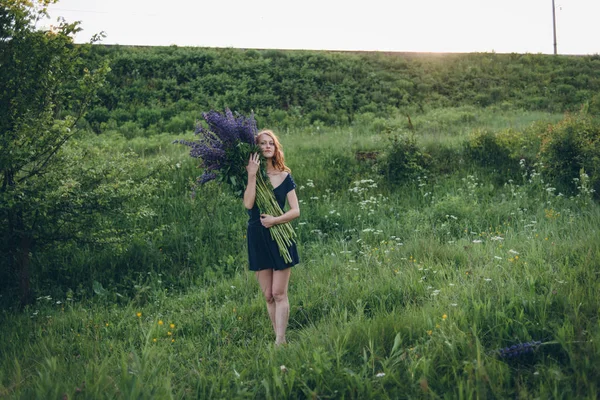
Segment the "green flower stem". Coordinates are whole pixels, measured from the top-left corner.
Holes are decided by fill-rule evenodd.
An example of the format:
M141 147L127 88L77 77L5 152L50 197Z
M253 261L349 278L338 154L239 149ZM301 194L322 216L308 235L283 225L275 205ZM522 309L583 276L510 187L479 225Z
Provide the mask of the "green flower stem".
M256 200L258 208L264 213L275 217L283 215L283 212L276 200L273 194L272 189L267 183L263 177L259 172L257 175L256 192ZM279 251L286 263L293 262L289 253L289 248L295 240L295 231L289 222L275 225L269 228L271 236L278 244Z

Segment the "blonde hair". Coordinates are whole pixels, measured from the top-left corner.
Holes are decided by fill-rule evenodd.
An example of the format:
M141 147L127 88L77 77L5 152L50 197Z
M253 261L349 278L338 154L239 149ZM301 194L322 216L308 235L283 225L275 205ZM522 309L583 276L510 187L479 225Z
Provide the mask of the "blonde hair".
M283 150L278 138L273 131L266 129L257 133L255 139L257 143L261 135L266 135L272 138L275 148L274 153L272 159L273 166L276 170L291 173L290 168L285 165L285 161L284 154Z

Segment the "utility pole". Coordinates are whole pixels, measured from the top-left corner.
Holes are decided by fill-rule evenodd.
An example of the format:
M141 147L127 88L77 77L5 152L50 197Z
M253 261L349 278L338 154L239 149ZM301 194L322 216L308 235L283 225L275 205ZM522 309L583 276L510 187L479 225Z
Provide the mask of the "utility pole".
M553 41L554 47L554 55L557 55L557 46L556 29L556 25L555 6L555 0L552 0L552 6L553 26L553 35L554 43Z

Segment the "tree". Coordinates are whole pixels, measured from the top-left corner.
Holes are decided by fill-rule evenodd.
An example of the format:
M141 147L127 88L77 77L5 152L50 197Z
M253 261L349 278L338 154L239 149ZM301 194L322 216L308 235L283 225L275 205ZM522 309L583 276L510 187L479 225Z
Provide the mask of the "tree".
M31 301L29 267L31 255L39 241L49 234L58 235L59 228L69 224L69 206L65 209L58 209L56 203L51 204L44 201L46 194L56 191L61 169L70 161L61 156L61 149L77 133L76 125L85 112L109 69L106 63L92 71L85 66L81 56L87 47L74 44L73 35L80 30L78 23L68 23L63 20L49 30L39 30L34 24L47 15L47 7L58 0L1 0L0 7L0 213L1 266L4 270L1 276L14 282L18 280L21 304L25 305ZM51 234L47 229L50 222L55 224ZM95 36L92 41L98 40L100 36Z

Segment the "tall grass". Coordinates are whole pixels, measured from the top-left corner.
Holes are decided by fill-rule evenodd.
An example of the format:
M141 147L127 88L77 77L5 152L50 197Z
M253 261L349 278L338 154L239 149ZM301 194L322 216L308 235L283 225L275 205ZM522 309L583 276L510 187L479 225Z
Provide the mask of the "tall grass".
M1 317L0 397L19 398L401 398L598 398L600 329L598 325L600 245L600 207L584 196L569 198L556 194L538 177L499 185L484 172L458 166L451 174L422 176L403 186L390 187L373 168L373 160L356 158L356 151L381 151L387 145L381 132L364 130L311 129L281 135L297 185L303 215L296 225L302 263L294 268L289 288L291 305L288 347L275 348L266 308L253 274L246 270L244 243L245 214L240 201L216 186L205 186L191 200L187 180L198 173L184 149L169 144L173 137L161 136L138 142L114 138L88 138L86 143L115 150L131 148L148 160L165 156L172 167L162 174L163 190L145 204L155 211L143 227L150 245L139 243L139 251L127 250L127 262L106 254L88 263L112 262L135 269L136 264L151 263L153 267L123 286L129 297L117 286L70 296L40 294L37 303L21 313L4 311ZM499 356L497 349L539 340L534 352L508 359Z

